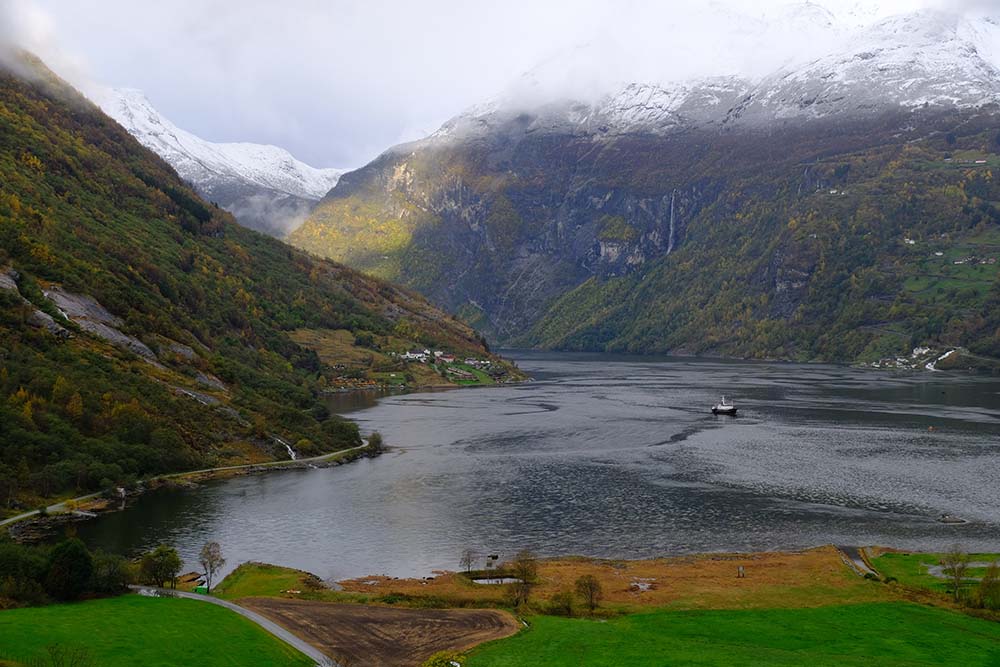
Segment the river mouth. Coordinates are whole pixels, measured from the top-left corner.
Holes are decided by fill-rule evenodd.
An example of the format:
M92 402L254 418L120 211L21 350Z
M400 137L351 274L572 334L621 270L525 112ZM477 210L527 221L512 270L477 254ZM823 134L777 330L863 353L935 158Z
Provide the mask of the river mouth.
M827 544L881 544L912 550L942 550L957 542L972 552L1000 550L1000 380L942 373L897 374L844 367L566 354L514 353L515 361L537 380L521 385L385 396L332 397L331 409L358 421L364 431L380 430L392 450L380 457L330 469L285 471L210 482L193 489L167 489L146 494L125 510L77 525L78 534L92 546L133 554L162 542L176 545L191 568L204 541L219 541L231 568L246 560L266 561L310 571L327 580L376 575L425 576L437 569L457 569L464 549L508 557L525 548L544 556L576 555L627 559L688 553L787 550ZM724 394L739 405L739 417L713 416L709 410ZM955 526L937 521L943 514L968 520Z

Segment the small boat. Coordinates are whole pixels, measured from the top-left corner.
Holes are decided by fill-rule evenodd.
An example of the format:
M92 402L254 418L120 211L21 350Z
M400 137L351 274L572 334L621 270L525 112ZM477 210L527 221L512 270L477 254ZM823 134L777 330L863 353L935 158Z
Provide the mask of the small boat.
M737 413L737 408L734 404L727 403L725 396L723 396L721 402L712 407L712 413L716 415L722 414L723 415L728 415L735 416Z

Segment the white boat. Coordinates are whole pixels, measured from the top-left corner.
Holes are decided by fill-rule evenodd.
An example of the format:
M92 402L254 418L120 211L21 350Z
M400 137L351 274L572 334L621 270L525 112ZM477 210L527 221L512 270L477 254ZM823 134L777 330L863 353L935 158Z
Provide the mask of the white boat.
M723 396L721 402L712 407L712 413L716 415L722 414L725 415L731 415L735 416L737 412L737 407L731 403L727 403L725 396Z

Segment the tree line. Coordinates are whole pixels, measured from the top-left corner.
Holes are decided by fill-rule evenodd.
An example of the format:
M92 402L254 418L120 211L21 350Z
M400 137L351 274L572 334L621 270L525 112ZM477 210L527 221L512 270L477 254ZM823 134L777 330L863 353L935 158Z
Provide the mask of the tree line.
M99 550L92 551L78 538L70 537L52 545L29 545L16 543L8 538L0 540L0 609L24 606L34 606L85 599L120 595L128 591L129 585L140 584L161 587L176 587L184 562L175 548L168 545L160 545L133 560ZM210 541L200 551L198 561L209 593L215 579L226 563L218 542Z

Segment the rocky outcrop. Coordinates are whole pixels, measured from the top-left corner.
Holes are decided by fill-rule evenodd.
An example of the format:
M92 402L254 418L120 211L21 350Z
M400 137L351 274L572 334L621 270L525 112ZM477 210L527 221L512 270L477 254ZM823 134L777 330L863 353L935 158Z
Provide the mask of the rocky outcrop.
M71 335L69 331L55 321L53 317L37 308L32 308L26 320L29 325L45 330L52 335L62 339L69 338Z
M0 270L0 290L14 293L26 307L27 311L25 319L26 323L33 327L43 329L57 338L64 339L71 337L70 332L56 322L54 318L37 307L21 295L18 285L19 275L15 270L9 268Z
M155 355L149 347L135 337L125 334L119 329L123 324L122 320L109 312L91 296L70 293L60 287L54 286L44 292L45 296L52 301L64 316L85 331L115 346L133 353L149 361L155 361Z
M16 273L14 273L12 269L2 269L0 272L0 290L2 290L19 294L18 286L16 280Z

